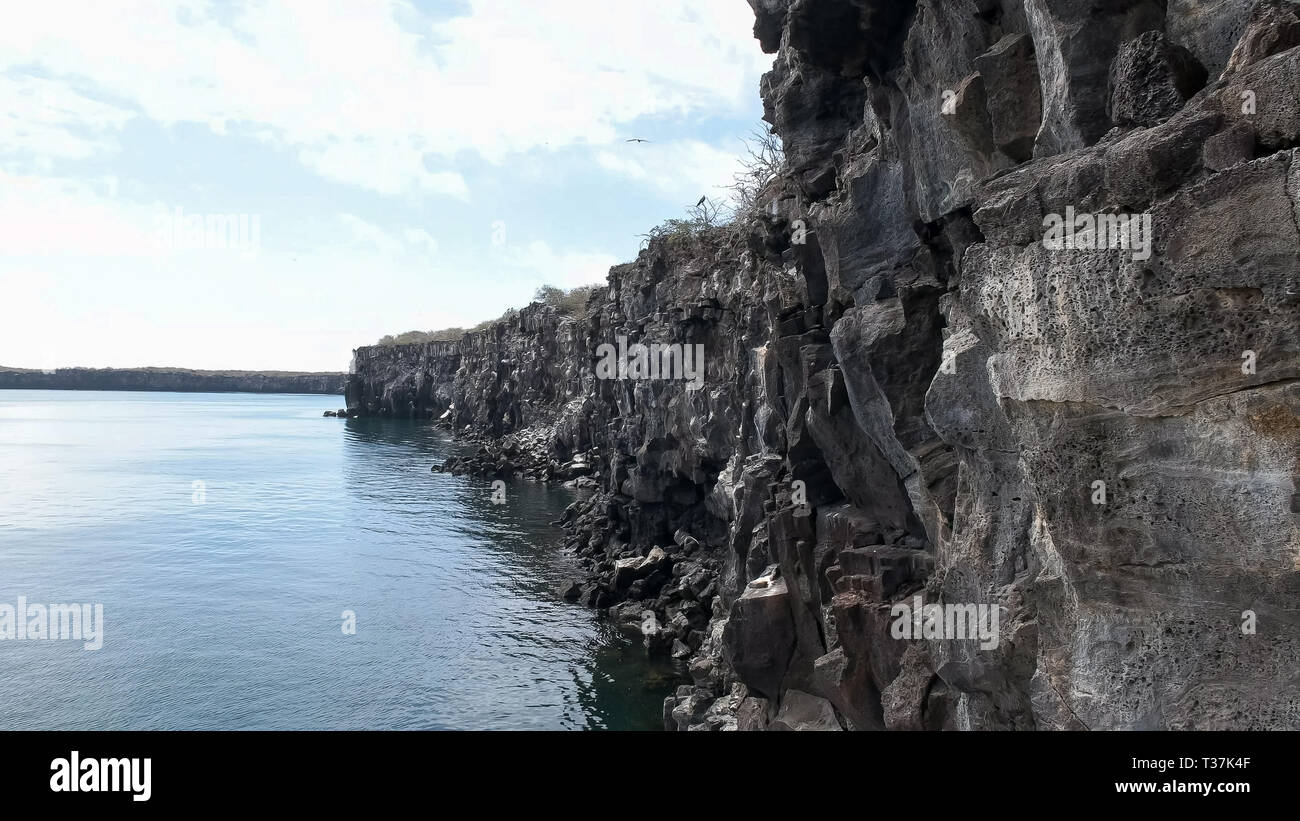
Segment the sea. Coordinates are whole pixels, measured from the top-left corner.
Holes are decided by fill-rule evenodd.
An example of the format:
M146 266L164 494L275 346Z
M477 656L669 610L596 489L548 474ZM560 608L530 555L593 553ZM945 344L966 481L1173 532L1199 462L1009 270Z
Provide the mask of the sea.
M0 729L157 730L351 729L642 730L662 728L662 701L682 680L672 662L647 656L639 640L621 634L595 612L559 599L559 582L579 574L554 521L579 492L522 481L507 482L503 504L486 479L449 476L430 470L462 446L429 422L323 417L342 403L338 396L0 390Z

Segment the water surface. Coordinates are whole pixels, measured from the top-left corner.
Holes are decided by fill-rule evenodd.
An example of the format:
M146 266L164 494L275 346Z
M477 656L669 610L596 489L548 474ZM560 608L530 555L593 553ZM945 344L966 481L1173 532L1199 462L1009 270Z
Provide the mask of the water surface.
M646 660L640 646L616 634L590 611L558 600L554 588L575 570L559 547L563 531L548 525L575 496L522 481L508 484L506 505L493 505L488 481L430 472L456 446L428 423L321 418L342 401L330 396L0 390L0 603L102 602L105 626L103 648L92 652L75 641L0 641L0 729L658 729L662 699L674 683L670 668ZM344 610L356 613L356 635L342 632Z

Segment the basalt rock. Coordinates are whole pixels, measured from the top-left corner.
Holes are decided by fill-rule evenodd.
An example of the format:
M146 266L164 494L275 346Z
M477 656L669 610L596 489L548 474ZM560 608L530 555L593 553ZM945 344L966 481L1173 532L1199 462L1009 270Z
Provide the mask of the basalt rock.
M1186 101L1205 85L1207 72L1187 49L1169 43L1161 31L1148 31L1122 45L1118 54L1111 66L1109 112L1112 121L1119 126L1151 126L1181 110Z
M1300 233L1300 54L1293 2L1114 0L753 0L758 40L775 59L761 86L766 118L783 140L788 166L734 226L656 238L575 316L538 306L454 344L357 349L348 412L434 418L480 443L447 470L595 484L561 519L568 547L587 574L561 593L604 609L655 652L678 656L692 679L664 704L668 729L1127 729L1300 728L1300 615ZM625 379L597 373L598 347L620 341L704 346L702 379ZM910 601L997 613L993 642L942 633L900 634L897 607Z

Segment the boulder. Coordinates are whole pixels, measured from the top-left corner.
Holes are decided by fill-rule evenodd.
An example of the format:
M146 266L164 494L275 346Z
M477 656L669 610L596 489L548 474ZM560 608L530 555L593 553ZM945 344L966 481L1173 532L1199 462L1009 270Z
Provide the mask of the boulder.
M795 633L786 581L777 576L778 570L775 564L759 577L748 583L742 595L733 603L723 636L725 656L741 681L758 694L773 700L780 695L782 681L795 650Z
M1148 31L1122 45L1110 69L1109 114L1114 124L1125 127L1154 125L1172 116L1206 83L1207 72L1187 49L1169 42L1161 31Z
M791 688L783 696L780 708L768 729L783 731L841 731L843 728L836 717L834 709L828 700Z
M567 601L577 601L582 592L582 584L576 580L569 579L562 582L559 586L557 590L559 597Z

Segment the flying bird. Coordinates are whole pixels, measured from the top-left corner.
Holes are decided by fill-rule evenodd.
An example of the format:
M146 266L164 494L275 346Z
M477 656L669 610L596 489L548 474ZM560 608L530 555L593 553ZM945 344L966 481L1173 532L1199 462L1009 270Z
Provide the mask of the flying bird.
M628 142L632 142L643 143L649 142L648 140L640 138L632 138L624 141Z

